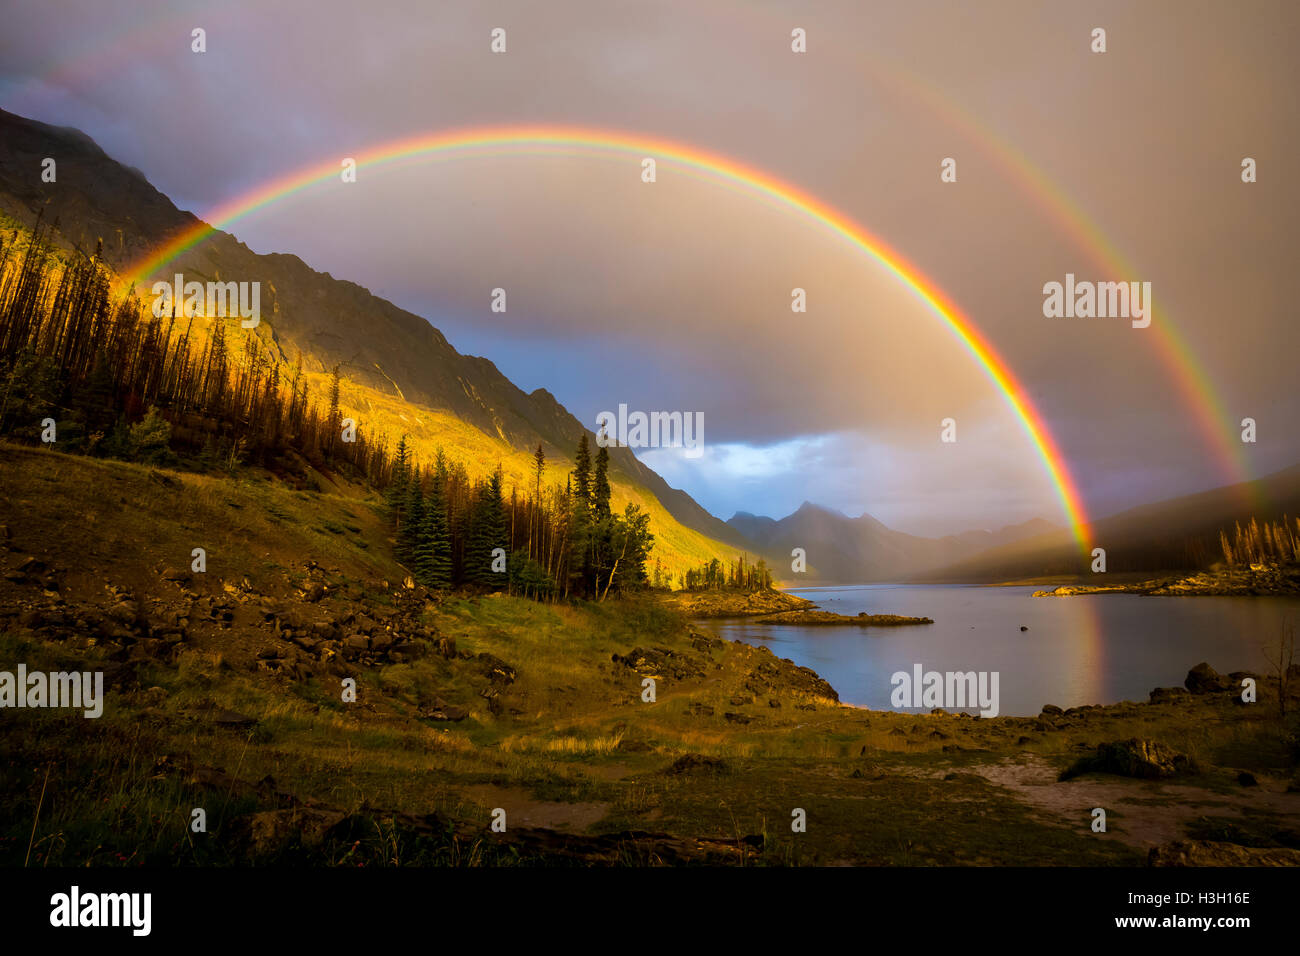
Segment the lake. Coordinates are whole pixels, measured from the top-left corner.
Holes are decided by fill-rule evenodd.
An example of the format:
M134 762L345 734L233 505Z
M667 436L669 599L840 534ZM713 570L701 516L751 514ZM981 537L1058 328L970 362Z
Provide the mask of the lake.
M718 636L768 647L774 654L811 668L832 684L846 704L891 710L891 674L921 665L925 671L998 671L1001 715L1036 716L1045 703L1062 707L1146 700L1152 687L1181 685L1189 669L1203 660L1222 673L1241 670L1269 673L1264 649L1278 640L1284 626L1300 628L1300 597L1156 597L1115 593L1034 599L1032 587L869 585L851 587L794 589L790 591L838 614L889 613L933 618L935 624L888 628L762 625L738 619L699 622Z

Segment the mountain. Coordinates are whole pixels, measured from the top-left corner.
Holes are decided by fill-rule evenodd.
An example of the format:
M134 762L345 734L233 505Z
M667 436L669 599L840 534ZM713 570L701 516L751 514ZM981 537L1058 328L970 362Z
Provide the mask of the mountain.
M1106 550L1107 572L1155 572L1205 569L1223 558L1218 540L1220 531L1231 532L1235 523L1245 524L1253 518L1261 522L1296 518L1300 513L1300 464L1255 480L1147 504L1092 522L1085 531L1091 547L1102 547ZM1061 529L999 546L929 573L933 580L986 581L1012 580L1042 576L1088 573L1090 560L1082 558L1079 549L1067 532Z
M1053 526L1045 520L1036 519L993 532L976 530L939 538L927 538L896 531L866 513L856 518L806 501L795 512L780 520L739 511L727 524L754 543L757 550L778 570L789 566L793 548L804 548L807 559L806 581L827 584L901 580L947 565L988 549L1047 532Z
M360 285L315 270L292 254L256 254L230 234L218 231L147 278L171 278L177 271L200 281L260 281L263 339L286 364L300 361L308 375L325 376L336 363L351 385L353 398L374 414L386 408L385 429L394 440L410 420L401 405L442 413L469 425L520 453L530 452L540 441L552 463L569 459L582 432L595 436L544 388L526 394L503 375L489 359L460 354L429 321L376 296ZM23 118L0 110L0 212L29 227L43 209L46 222L56 224L62 246L92 255L101 244L104 262L119 272L139 263L145 256L200 220L177 207L139 172L112 159L84 133ZM638 461L628 448L610 448L611 479L626 486L625 498L653 497L673 520L695 533L733 547L746 547L744 537ZM42 160L56 159L57 182L42 183ZM686 550L699 557L718 548L694 540ZM430 445L442 439L436 432L427 436Z

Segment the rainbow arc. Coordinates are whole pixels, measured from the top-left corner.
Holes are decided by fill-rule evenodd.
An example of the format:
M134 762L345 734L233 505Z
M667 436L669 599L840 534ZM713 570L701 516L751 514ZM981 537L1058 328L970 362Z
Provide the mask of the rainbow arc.
M685 144L637 134L562 126L512 126L463 129L421 135L383 144L353 157L358 169L374 169L417 157L442 160L535 153L629 157L651 157L769 204L806 217L872 258L896 277L923 306L948 329L996 387L1036 451L1056 491L1072 534L1081 549L1087 550L1087 519L1082 499L1061 452L1044 419L1022 385L975 323L921 270L883 240L841 212L795 186L729 158ZM170 238L159 248L125 270L123 281L128 287L136 287L217 232L262 209L328 181L340 182L340 157L296 171L263 184L212 211L208 218Z

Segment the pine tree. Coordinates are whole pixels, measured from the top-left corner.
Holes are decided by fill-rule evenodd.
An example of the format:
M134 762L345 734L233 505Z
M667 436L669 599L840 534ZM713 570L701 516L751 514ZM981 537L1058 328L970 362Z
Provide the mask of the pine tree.
M391 479L386 492L386 503L396 529L400 535L403 514L407 499L411 465L409 448L404 434L398 442L393 461Z
M533 558L535 554L534 539L537 539L536 555L540 556L545 514L542 505L541 487L545 464L545 454L540 441L534 454L535 474L535 486L534 497L529 510L529 530L528 557Z
M423 514L424 510L424 497L420 475L416 473L410 477L405 504L405 518L398 535L399 553L402 558L413 562L420 549L420 539L424 530Z
M339 364L334 364L332 371L329 397L328 430L327 440L323 449L327 456L333 456L336 445L340 438L340 413L339 409L340 385Z
M593 567L592 503L591 458L586 432L580 436L575 458L575 466L572 476L572 489L570 497L570 550L569 575L580 593L590 593Z
M470 517L470 528L466 538L465 555L465 579L471 583L486 586L493 586L505 583L505 579L492 570L493 557L492 552L499 547L508 551L507 530L507 520L501 496L503 479L502 471L499 466L489 479L479 485Z
M448 590L452 585L451 545L445 488L446 480L445 464L440 469L436 468L431 483L430 492L424 503L422 528L414 560L418 579L427 587L438 590Z
M600 447L596 457L594 477L592 487L592 503L594 515L597 521L611 517L610 501L611 495L611 489L608 478L608 471L609 455L606 447Z

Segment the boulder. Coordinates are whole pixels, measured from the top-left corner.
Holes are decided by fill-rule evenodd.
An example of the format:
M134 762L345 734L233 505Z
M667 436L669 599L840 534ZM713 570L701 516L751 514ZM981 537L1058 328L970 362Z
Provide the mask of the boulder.
M731 769L725 759L694 753L687 753L661 772L666 775L675 775L695 773L727 773Z
M1101 744L1094 755L1083 757L1060 775L1060 780L1067 780L1084 773L1092 772L1113 774L1141 779L1166 779L1182 773L1194 772L1195 768L1189 757L1159 742L1137 738Z
M476 657L484 667L485 675L494 682L506 685L512 684L517 676L515 668L504 661L488 653L481 653Z
M1155 703L1168 702L1187 698L1190 693L1185 687L1157 687L1150 692L1149 699L1150 703Z
M238 818L233 828L235 841L244 847L249 855L255 857L272 854L293 843L308 847L320 844L347 815L340 810L297 807L289 809L264 811Z
M1228 677L1220 674L1216 671L1206 662L1201 662L1191 669L1186 676L1184 684L1188 691L1193 694L1202 694L1220 692L1233 689L1233 685Z

